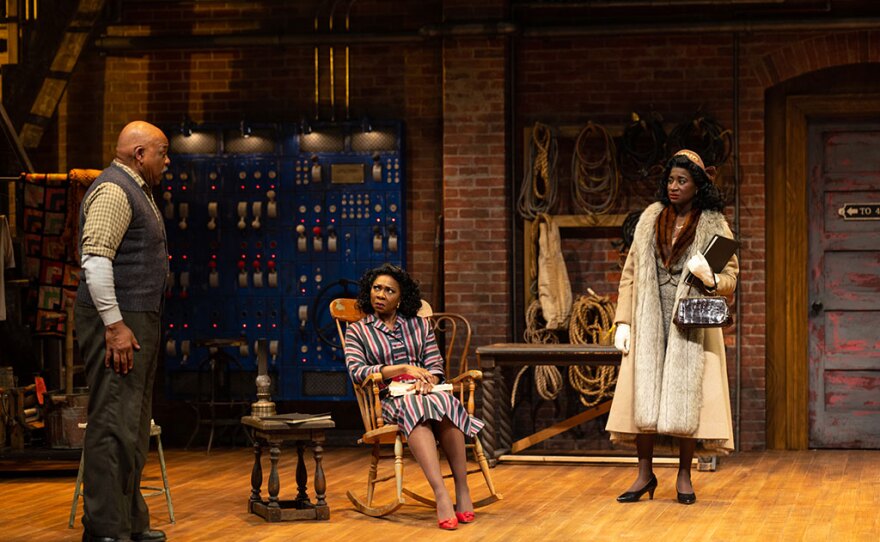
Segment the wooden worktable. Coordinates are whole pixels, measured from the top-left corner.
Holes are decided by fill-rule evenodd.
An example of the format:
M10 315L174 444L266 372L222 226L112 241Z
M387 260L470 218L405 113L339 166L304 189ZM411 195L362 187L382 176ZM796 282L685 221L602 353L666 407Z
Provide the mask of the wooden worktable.
M612 346L568 344L538 344L499 343L481 347L476 350L479 368L483 373L483 400L482 417L487 423L480 436L488 459L493 465L503 455L515 453L608 412L612 401L605 401L574 416L516 442L512 442L511 409L509 399L510 393L502 372L504 367L519 368L524 366L551 365L559 366L582 365L604 366L620 364L621 352Z

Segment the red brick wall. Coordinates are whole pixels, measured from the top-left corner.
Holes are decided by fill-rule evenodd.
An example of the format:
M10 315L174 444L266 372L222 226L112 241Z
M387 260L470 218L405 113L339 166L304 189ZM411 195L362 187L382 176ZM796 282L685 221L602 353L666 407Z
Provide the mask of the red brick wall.
M477 346L507 340L510 334L509 257L509 222L507 208L505 135L506 131L505 64L506 45L503 39L450 39L445 42L443 54L444 70L443 198L445 229L445 298L447 310L468 315L474 322Z
M409 266L429 295L433 288L434 230L437 211L445 213L445 266L442 271L446 308L470 315L480 344L511 338L510 217L512 199L522 171L507 184L508 139L514 142L515 163L522 163L522 130L536 120L555 125L580 125L590 120L621 127L631 111L657 110L672 124L688 118L700 105L730 129L738 117L741 208L739 234L744 241L740 291L742 296L742 449L761 449L765 443L764 229L764 91L772 85L826 67L880 60L880 31L743 34L739 40L739 111L734 111L733 35L694 35L520 39L509 49L506 38L440 38L402 45L352 45L351 115L403 119L407 128ZM185 113L198 122L292 120L314 114L312 46L270 46L234 49L166 50L132 54L88 52L81 60L68 89L65 119L68 167L102 167L110 158L116 133L128 121L139 117L158 123L178 123ZM269 35L312 32L314 3L123 3L121 35L255 31ZM494 20L508 17L506 0L479 3L448 0L402 3L388 0L355 3L350 24L354 32L408 31L439 22ZM618 256L608 240L576 241L565 249L579 290L586 284L603 294L616 290ZM321 46L321 118L330 118L328 46ZM337 50L337 118L343 117L341 52ZM514 95L506 95L508 51L513 50ZM52 127L38 156L50 155ZM513 106L515 122L509 126L504 110Z

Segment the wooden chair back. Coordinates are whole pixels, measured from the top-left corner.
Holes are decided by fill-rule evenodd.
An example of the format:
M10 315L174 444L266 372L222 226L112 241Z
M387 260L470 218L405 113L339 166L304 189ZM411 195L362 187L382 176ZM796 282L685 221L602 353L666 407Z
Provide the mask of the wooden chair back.
M347 325L358 321L366 315L357 307L357 300L349 298L337 298L330 302L330 313L336 324L341 344L345 348L345 336ZM354 384L353 386L361 415L364 428L367 433L383 426L384 422L382 415L381 405L378 401L378 394L374 394L376 401L370 399L361 386Z
M467 319L461 314L445 312L439 312L430 315L428 319L431 324L439 347L445 361L445 371L447 379L452 379L468 371L470 347L472 335L471 327Z

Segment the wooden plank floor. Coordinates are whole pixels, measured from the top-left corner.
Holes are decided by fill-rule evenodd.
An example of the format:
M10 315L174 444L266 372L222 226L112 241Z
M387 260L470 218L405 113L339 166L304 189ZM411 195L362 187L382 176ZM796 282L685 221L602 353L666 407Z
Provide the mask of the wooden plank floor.
M614 497L628 486L636 471L633 466L545 465L503 464L492 470L495 482L505 500L477 511L477 522L447 533L437 529L433 510L412 504L383 520L357 514L345 496L346 489L364 490L368 460L367 448L327 449L325 463L332 520L269 524L245 511L253 453L248 449L215 450L210 457L195 451L168 450L166 456L177 523L170 525L163 497L148 498L155 528L164 529L172 541L241 541L412 540L478 540L482 542L520 540L645 540L718 541L818 540L880 541L880 451L817 451L742 453L722 459L718 471L693 473L699 502L690 507L675 503L674 468L657 468L659 486L654 501L618 505ZM76 473L41 476L4 475L0 480L0 541L79 541L81 534L79 508L76 529L66 528ZM294 482L292 455L282 456L281 498L290 497ZM155 453L151 452L145 475L149 485L162 485ZM417 488L427 489L416 463L407 461L406 472L418 481ZM472 487L475 498L480 496L480 486L475 478ZM266 460L264 479L269 474Z

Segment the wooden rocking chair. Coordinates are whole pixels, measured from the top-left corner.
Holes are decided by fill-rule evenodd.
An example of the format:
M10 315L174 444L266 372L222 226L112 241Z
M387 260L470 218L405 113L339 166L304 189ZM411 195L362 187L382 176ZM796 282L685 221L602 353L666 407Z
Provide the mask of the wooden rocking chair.
M366 501L361 500L351 491L346 492L348 497L357 510L369 516L380 517L392 513L405 504L404 494L429 507L437 506L434 500L403 487L403 448L405 439L396 424L386 424L382 417L382 408L379 396L379 386L382 382L381 374L372 374L362 383L354 387L365 431L359 443L372 445L372 456L368 477ZM477 381L481 380L482 374L479 370L467 370L467 357L471 336L470 325L464 317L449 313L431 314L428 305L423 302L423 310L418 314L429 319L436 333L440 333L446 342L445 355L447 382L453 384L455 394L470 414L474 413L474 398ZM479 437L475 437L466 447L472 449L479 468L468 470L468 474L482 473L489 495L474 502L474 507L479 508L500 500L502 496L495 490ZM331 301L330 312L336 323L340 338L344 346L345 326L361 319L365 315L358 310L355 299L342 298ZM396 482L396 499L384 505L373 505L376 484L392 479ZM378 466L380 460L394 457L394 473L379 477ZM394 454L382 456L381 445L393 445ZM453 378L452 368L456 373ZM446 474L445 479L452 475Z

